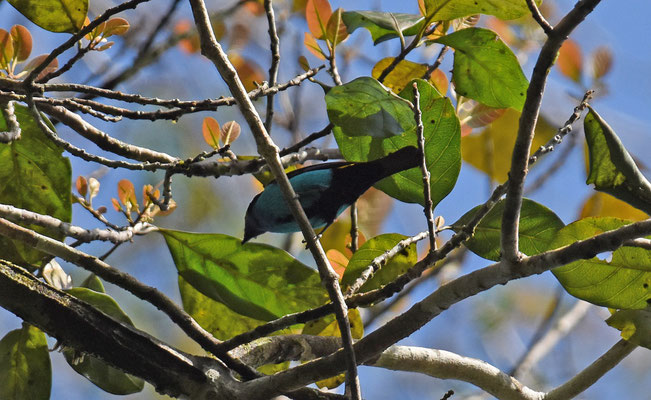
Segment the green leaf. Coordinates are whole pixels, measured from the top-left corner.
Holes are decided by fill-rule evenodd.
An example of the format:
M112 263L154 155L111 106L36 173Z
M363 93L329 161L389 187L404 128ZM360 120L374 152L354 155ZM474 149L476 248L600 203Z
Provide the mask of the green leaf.
M0 182L7 183L0 186L0 203L12 205L16 207L55 217L65 222L71 222L71 184L72 176L69 158L61 156L63 151L52 143L42 132L26 107L16 105L15 112L22 131L20 139L8 144L0 144ZM26 266L37 264L46 255L21 242L0 237L0 247L4 259ZM56 231L34 226L28 226L29 228L61 241L64 237ZM6 130L6 124L0 112L0 131Z
M354 253L347 266L342 281L342 287L350 286L372 262L376 257L380 256L392 248L399 242L407 238L407 236L396 234L382 234L367 241ZM417 252L416 245L412 244L392 258L384 265L361 287L360 292L364 292L379 288L394 280L398 276L405 272L417 262Z
M492 0L425 0L426 12L428 16L433 15L432 20L439 21L447 21L475 14L480 14L493 15L501 19L509 20L519 18L530 13L530 12L524 0L502 0L498 1ZM541 4L543 0L536 0L536 4Z
M82 27L86 17L88 9L88 0L8 0L18 11L35 24L51 32L64 32L73 33L79 31Z
M525 100L528 83L514 54L493 31L480 28L467 28L437 39L434 41L455 48L453 71L453 80L456 91L459 95L476 100L488 106L496 108L513 108L521 112Z
M552 269L553 273L566 290L573 296L598 305L619 309L642 309L651 304L651 251L636 247L622 247L612 252L612 259L608 261L597 258L576 261L561 267ZM583 219L568 225L559 231L548 248L554 249L627 225L630 221L607 217Z
M332 88L325 97L329 119L344 134L351 137L368 136L376 138L386 138L402 134L406 131L414 128L415 124L410 105L404 100L392 93L375 79L368 77L360 77L346 84Z
M214 336L220 340L227 340L241 333L246 332L266 322L241 315L233 311L223 304L204 295L193 287L181 276L179 276L179 288L182 300L184 310L194 318L200 325Z
M370 33L375 44L392 38L399 37L398 31L402 32L403 36L412 36L417 34L423 27L425 20L421 15L413 14L396 13L369 11L347 11L342 14L343 21L347 28L349 33L361 27L367 29Z
M94 356L86 354L81 354L70 348L64 348L63 353L64 357L68 363L76 372L85 377L97 386L110 393L118 395L125 395L140 392L144 387L144 380L125 373L119 369L113 367L102 360ZM84 287L78 287L65 291L69 294L88 303L108 315L126 325L134 326L131 320L112 297Z
M617 311L610 317L606 321L608 325L621 331L622 338L634 344L651 349L651 310L645 309L643 310L621 310Z
M525 198L522 204L519 226L519 250L529 256L541 253L549 249L549 244L555 237L557 233L564 225L560 218L551 210L540 204ZM476 254L484 258L496 261L500 259L501 225L505 202L501 199L482 220L475 230L473 237L465 243L466 247ZM476 211L482 206L477 206L468 212L452 225L453 231L458 232L474 217Z
M459 173L461 164L460 145L460 126L453 107L448 98L443 98L433 86L423 80L415 80L418 84L424 131L427 167L431 175L430 179L433 205L436 206L453 188ZM412 128L402 135L385 138L366 136L351 137L345 134L340 126L335 126L333 132L343 156L350 161L366 161L383 157L398 149L408 145L417 146L416 126L413 120L413 111L402 111L405 119L412 119ZM411 169L391 176L377 183L375 187L403 202L423 204L422 174L419 169ZM413 89L410 83L400 95L409 100L413 100Z
M173 258L179 274L198 291L212 299L220 302L236 313L259 320L268 321L290 313L299 312L325 304L328 298L316 271L301 263L284 251L267 245L249 243L242 246L241 239L221 234L204 234L167 230L161 230Z
M90 289L96 292L103 293L105 293L105 289L103 284L99 278L94 274L90 274L82 283L80 286L86 288Z
M589 152L589 174L586 184L595 184L595 189L609 194L651 215L651 183L645 178L616 134L594 109L590 108L589 112L586 116L584 122L584 129Z
M22 328L11 331L0 340L0 399L7 400L20 400L24 399L37 400L46 400L50 398L52 373L48 348L45 334L37 328L24 323Z

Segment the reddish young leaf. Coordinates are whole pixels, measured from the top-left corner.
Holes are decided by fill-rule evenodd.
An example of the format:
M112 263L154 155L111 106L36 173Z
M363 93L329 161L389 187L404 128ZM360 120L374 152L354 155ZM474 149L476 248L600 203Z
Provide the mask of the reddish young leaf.
M580 81L582 73L582 68L583 64L581 51L577 43L571 39L567 39L562 45L559 52L557 63L562 74L574 81L578 83Z
M591 62L593 78L598 80L603 77L611 70L612 66L613 58L611 50L605 46L599 46L592 54Z
M339 251L335 249L331 249L326 252L326 255L333 269L338 276L340 281L342 278L349 261L347 257Z
M111 198L111 201L113 206L115 210L119 212L122 211L122 207L117 199L113 198Z
M224 124L221 129L221 133L220 137L223 144L226 145L231 143L235 141L239 136L241 131L241 127L237 122L233 121L229 121Z
M48 54L44 54L38 56L34 58L25 66L24 71L28 72L32 70L41 64L48 56ZM37 76L36 81L44 77L48 74L57 70L58 68L58 61L56 58Z
M0 68L4 69L8 69L9 64L13 58L14 54L13 41L10 34L5 30L0 28Z
M202 129L203 137L206 142L210 146L215 149L219 148L220 127L218 122L214 118L210 117L205 117L202 124Z
M237 72L246 90L249 91L253 90L257 88L256 82L262 82L264 79L264 75L261 68L257 64L250 60L242 57L235 53L228 54L230 60Z
M103 33L103 37L107 38L113 35L123 35L129 30L130 26L129 22L123 18L112 18L106 21L105 27Z
M254 1L249 1L244 4L243 8L248 11L255 16L260 16L265 14L265 10L264 8L263 1L261 0L258 0Z
M11 29L10 34L12 38L14 50L14 57L17 62L22 62L26 60L30 56L32 49L32 37L28 29L21 25L14 25Z
M161 216L165 216L171 214L177 207L177 203L172 199L171 199L168 205L168 209L165 211L158 211L157 215Z
M151 193L152 194L154 198L158 200L160 196L160 192L157 188L155 191L153 186L149 184L143 186L142 190L143 194L143 207L145 207L149 206L152 202L151 197L150 199L149 193Z
M123 179L118 182L118 196L121 203L127 207L128 210L131 206L136 209L138 208L137 200L133 183L127 179Z
M315 38L310 33L306 32L305 33L304 44L309 51L318 58L324 60L326 59L325 55L318 44Z
M306 7L306 20L310 31L316 39L324 39L326 35L326 29L327 23L332 14L331 6L327 0L308 0Z
M478 102L473 101L469 101L463 105L468 105L468 108L462 108L459 113L460 121L471 128L476 128L483 127L488 125L503 115L506 109L502 108L496 108L490 107Z
M76 189L79 194L83 197L85 198L88 191L88 183L85 177L79 175L75 183Z
M115 43L116 42L110 41L98 47L95 47L95 50L98 51L103 51L108 49L112 47Z
M192 54L198 52L200 48L200 40L198 34L195 33L186 38L179 40L179 46L185 53ZM192 23L188 20L180 20L174 27L174 33L178 35L183 35L189 32L193 27Z
M447 92L449 85L449 79L441 69L437 69L433 71L430 77L429 82L433 84L440 94L444 96Z

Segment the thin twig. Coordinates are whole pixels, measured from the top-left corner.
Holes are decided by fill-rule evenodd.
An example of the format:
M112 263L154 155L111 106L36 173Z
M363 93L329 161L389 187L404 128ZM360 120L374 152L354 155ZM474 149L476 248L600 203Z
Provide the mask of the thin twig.
M268 23L268 32L270 40L271 59L271 63L269 71L269 86L275 86L278 74L280 59L280 51L279 38L277 32L272 0L264 0L264 6ZM274 103L273 105L274 94L272 93L267 96L266 112L264 125L268 133L269 131L270 133L273 120L274 110Z
M551 35L554 28L551 25L544 17L541 13L536 4L534 0L526 0L527 5L530 10L532 14L533 19L540 25L543 30L548 36Z
M430 177L430 173L427 167L425 149L424 128L421 116L420 103L420 94L418 89L418 85L415 81L413 84L414 96L414 106L413 111L417 129L416 130L421 161L420 166L422 177L424 201L424 212L427 222L429 235L430 253L436 250L436 242L433 212L433 202L431 196Z
M430 66L428 68L426 72L421 79L425 80L429 80L431 76L432 73L437 69L438 69L442 62L444 57L447 52L449 48L448 46L443 46L443 47L440 51L434 63Z

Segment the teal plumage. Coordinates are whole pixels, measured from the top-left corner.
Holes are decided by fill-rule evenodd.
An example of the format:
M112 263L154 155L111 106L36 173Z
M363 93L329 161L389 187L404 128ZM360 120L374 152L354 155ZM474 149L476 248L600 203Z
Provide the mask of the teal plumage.
M312 226L316 229L329 226L340 214L376 182L395 173L415 167L419 164L419 152L416 147L408 146L379 159L367 162L338 162L318 164L293 171L287 175ZM301 231L286 204L279 187L275 181L267 185L264 190L253 199L247 210L245 218L245 231L243 243L265 232L287 233Z

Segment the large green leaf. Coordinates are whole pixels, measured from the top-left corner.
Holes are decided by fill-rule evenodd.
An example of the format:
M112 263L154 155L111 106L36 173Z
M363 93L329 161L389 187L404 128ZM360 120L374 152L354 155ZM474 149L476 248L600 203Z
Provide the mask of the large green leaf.
M544 252L549 248L549 244L555 237L557 233L564 225L558 216L545 206L525 198L522 204L519 226L519 250L523 253L530 256ZM496 261L500 259L501 227L502 217L506 201L500 200L482 220L476 228L473 236L465 243L466 247L479 256ZM457 232L472 219L480 206L478 206L468 212L452 225L453 230Z
M443 98L433 86L423 80L416 80L421 98L420 102L424 126L425 148L428 169L431 175L430 180L433 204L436 206L453 188L459 173L461 164L460 145L460 123L448 98ZM411 118L413 127L402 135L385 138L366 136L349 136L345 134L342 127L336 125L333 132L343 156L350 161L366 161L383 157L400 148L410 145L415 146L417 142L416 130L412 110L402 110L405 119ZM396 199L406 202L424 204L423 196L422 175L419 169L410 169L391 176L379 182L374 186ZM413 102L413 89L410 84L400 95Z
M45 334L36 327L24 324L22 328L9 332L0 342L0 399L7 400L20 400L24 399L37 400L46 400L50 398L52 372L48 348Z
M110 365L97 357L87 354L79 353L70 348L64 348L63 353L64 357L70 366L77 372L105 391L117 395L125 395L140 392L144 387L144 381ZM134 326L131 320L118 305L113 298L105 294L83 287L78 287L67 290L67 293L90 304L104 313L126 325ZM97 287L97 281L93 282L89 280L88 284Z
M342 14L343 21L346 26L349 33L361 27L366 28L370 33L375 44L392 38L399 37L398 32L401 31L403 36L409 36L416 35L423 27L425 20L421 15L413 14L395 13L371 11L347 11Z
M612 252L610 261L595 258L576 261L567 265L553 269L553 273L566 290L573 296L598 305L620 309L642 309L651 304L651 251L636 247L622 247ZM559 231L550 245L550 249L558 248L626 225L629 221L608 217L585 218L568 225Z
M377 138L385 138L399 135L415 126L413 114L408 103L390 91L376 80L369 77L360 77L346 84L334 87L327 93L325 97L329 119L344 134L351 137L366 136Z
M407 238L407 236L396 234L382 234L367 241L354 253L347 266L342 281L342 286L350 286L372 262L376 257L380 256L392 248L399 242ZM364 292L378 288L391 282L398 276L405 272L417 262L417 252L416 245L412 244L392 258L384 265L361 287L360 292Z
M528 82L514 54L493 31L481 28L467 28L436 39L436 42L455 48L453 71L453 80L456 92L462 96L474 99L488 106L496 108L512 108L521 111L525 101Z
M214 336L220 340L226 340L241 333L246 332L264 323L265 322L238 314L223 304L204 295L187 282L182 276L179 276L179 288L182 300L184 310L194 318L200 325Z
M482 14L493 15L499 18L508 20L519 18L530 13L525 0L501 0L497 1L493 0L425 0L426 14L429 16L433 14L432 20L441 21L446 21L475 14ZM539 5L543 0L535 0Z
M262 321L272 320L287 314L302 311L325 304L328 298L316 271L301 263L284 251L267 245L248 243L242 247L240 239L222 234L205 234L166 230L161 230L179 273L185 280L204 295L225 305L236 313Z
M8 144L0 144L0 203L9 204L16 207L52 216L66 222L71 222L71 169L69 159L62 156L62 150L54 145L41 131L27 108L16 105L15 111L22 133L20 139ZM37 263L46 255L20 242L0 237L0 246L3 258L24 266ZM34 226L28 228L60 240L64 237L57 232ZM5 122L0 112L0 131L7 129Z
M651 184L643 175L618 137L612 129L591 107L589 112L586 116L584 122L584 129L589 152L589 163L590 169L588 178L586 183L595 185L595 189L612 195L651 215Z
M49 31L74 33L81 29L85 20L88 9L88 0L8 0L17 10L35 24Z

